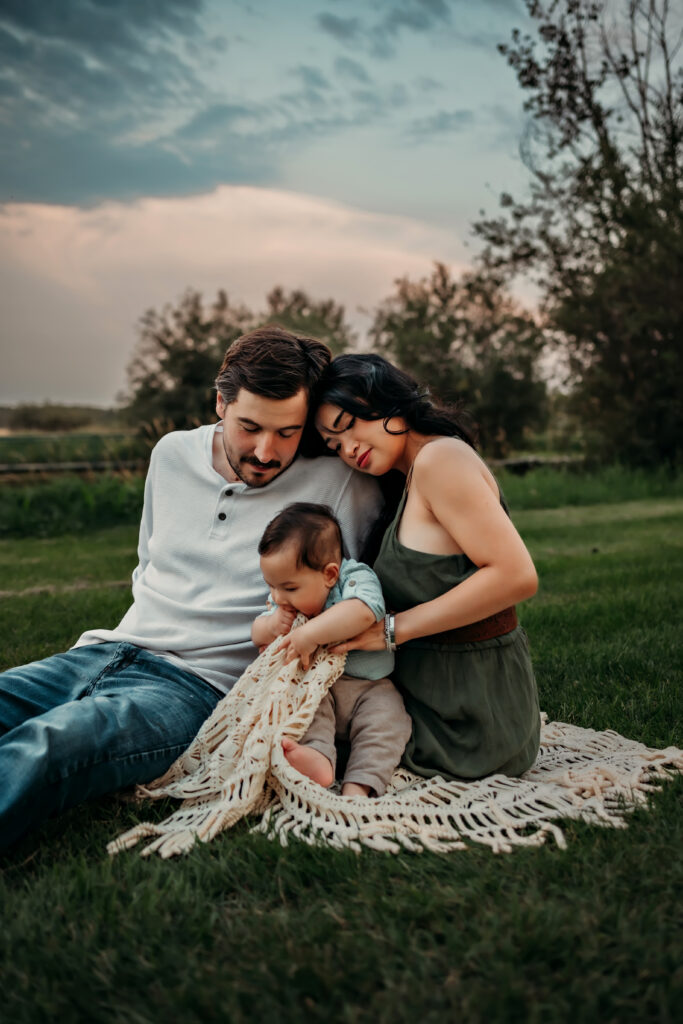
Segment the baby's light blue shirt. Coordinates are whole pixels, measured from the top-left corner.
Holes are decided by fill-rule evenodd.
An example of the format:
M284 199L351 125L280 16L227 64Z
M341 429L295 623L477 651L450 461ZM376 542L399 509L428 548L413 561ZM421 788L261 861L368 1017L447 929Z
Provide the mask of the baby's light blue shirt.
M373 570L365 564L351 559L342 559L338 581L330 591L325 607L326 609L342 601L356 598L364 602L374 614L376 622L385 616L385 604L379 580ZM389 675L394 669L394 656L392 651L358 651L348 652L344 672L350 676L375 680Z

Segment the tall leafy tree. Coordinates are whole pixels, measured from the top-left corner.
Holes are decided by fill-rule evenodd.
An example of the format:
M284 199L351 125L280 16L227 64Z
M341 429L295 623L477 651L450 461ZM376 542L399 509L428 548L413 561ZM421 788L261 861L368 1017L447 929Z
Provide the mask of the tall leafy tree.
M280 286L275 286L267 296L267 308L264 319L278 324L295 334L308 336L324 342L335 355L344 351L356 342L356 335L345 320L345 308L332 299L314 300L304 290L298 289L287 292Z
M375 347L425 384L444 402L462 402L477 423L483 448L492 456L503 456L522 444L529 430L543 425L546 408L546 386L539 373L538 361L544 346L544 333L533 317L521 308L507 295L494 278L471 274L455 280L445 265L436 263L430 276L416 281L403 278L396 282L396 291L377 309L370 334Z
M680 65L681 11L667 0L525 0L534 28L529 35L514 31L511 43L500 46L526 94L525 108L530 116L521 150L532 177L528 198L501 196L501 215L480 221L475 228L485 242L484 265L498 275L531 274L544 294L545 313L566 347L575 386L575 404L601 453L635 463L678 462L683 455L683 362L679 357L683 322L683 72Z

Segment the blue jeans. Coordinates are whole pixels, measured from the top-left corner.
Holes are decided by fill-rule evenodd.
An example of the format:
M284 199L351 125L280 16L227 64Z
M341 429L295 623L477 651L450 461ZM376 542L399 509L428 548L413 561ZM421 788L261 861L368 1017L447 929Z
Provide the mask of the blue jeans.
M159 656L128 643L105 642L76 649L0 673L0 847L8 845L45 818L80 803L133 784L150 781L164 772L188 745L223 695L195 674L175 666Z

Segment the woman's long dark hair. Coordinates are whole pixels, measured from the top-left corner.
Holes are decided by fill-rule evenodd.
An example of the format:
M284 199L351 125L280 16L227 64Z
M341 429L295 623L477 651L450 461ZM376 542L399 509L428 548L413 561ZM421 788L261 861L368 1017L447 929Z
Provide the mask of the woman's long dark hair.
M416 380L381 356L373 353L338 355L325 370L314 392L312 405L315 409L325 402L336 405L351 415L366 420L382 420L388 433L397 433L387 426L392 417L402 417L407 425L405 432L412 430L422 434L456 437L475 447L476 432L474 425L462 411L461 406L438 404L431 399L429 389L419 384ZM372 564L378 552L384 532L395 515L404 488L404 478L396 470L378 478L385 500L383 512L371 531L361 556L363 561Z

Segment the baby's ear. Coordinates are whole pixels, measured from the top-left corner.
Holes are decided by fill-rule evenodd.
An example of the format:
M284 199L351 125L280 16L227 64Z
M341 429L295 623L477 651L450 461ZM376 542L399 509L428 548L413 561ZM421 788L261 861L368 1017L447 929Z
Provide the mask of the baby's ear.
M339 577L340 567L338 563L330 562L323 567L323 575L326 586L331 589L336 583Z

